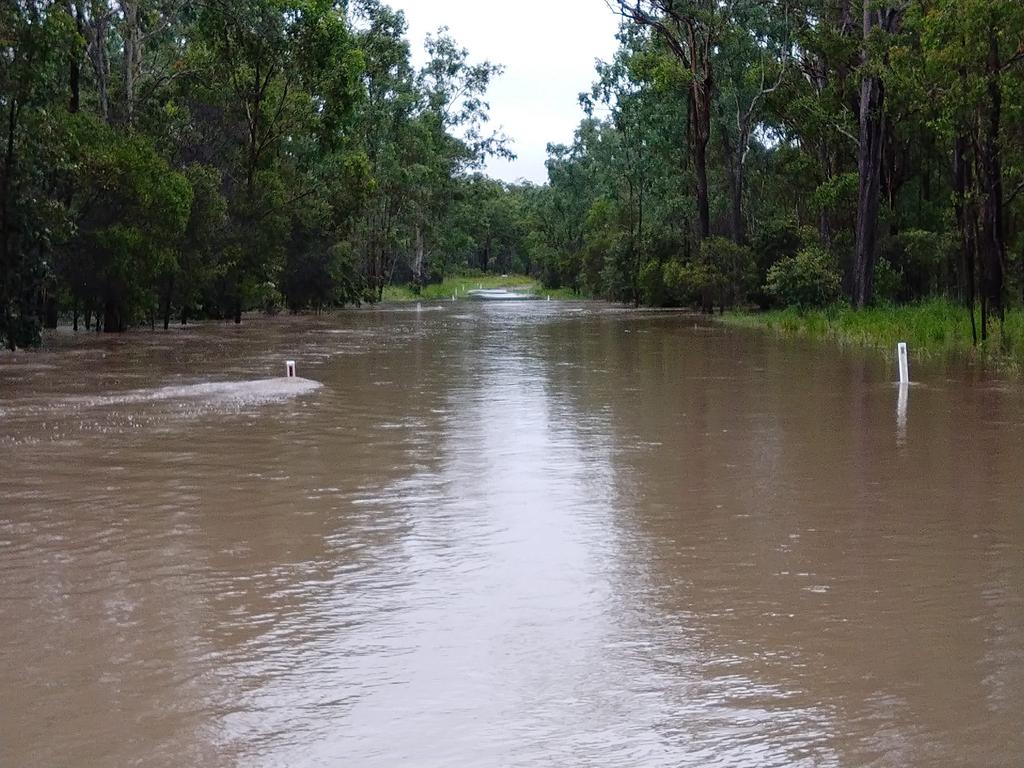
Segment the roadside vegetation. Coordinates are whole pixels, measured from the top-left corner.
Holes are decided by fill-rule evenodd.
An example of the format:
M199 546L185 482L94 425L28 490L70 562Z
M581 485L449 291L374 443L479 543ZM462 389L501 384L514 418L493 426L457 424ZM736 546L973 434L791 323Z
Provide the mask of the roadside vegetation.
M938 357L951 355L982 360L1019 372L1024 372L1024 312L1018 309L1007 311L1004 322L993 321L984 344L975 342L970 319L962 306L946 299L937 298L906 305L885 304L857 311L845 303L809 310L790 308L757 312L728 312L719 319L725 324L737 327L765 329L778 333L878 349L891 354L899 341L906 341L915 355ZM980 312L975 310L975 327L980 324Z

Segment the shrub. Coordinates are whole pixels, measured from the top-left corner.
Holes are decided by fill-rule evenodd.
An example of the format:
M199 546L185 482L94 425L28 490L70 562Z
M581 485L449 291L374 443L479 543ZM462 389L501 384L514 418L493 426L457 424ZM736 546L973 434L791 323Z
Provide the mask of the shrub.
M711 269L705 264L696 262L683 263L678 261L670 261L664 265L662 275L663 283L667 294L673 302L680 305L695 304L700 304L705 295L716 290L718 286L717 277Z
M704 262L710 266L711 280L707 287L713 292L721 305L731 305L744 302L749 292L757 284L757 269L753 251L748 247L737 244L728 239L720 237L713 237L702 241L701 250Z
M769 270L766 285L766 291L782 304L802 309L825 306L834 302L839 298L841 285L839 273L830 254L819 246L811 246L801 250L794 256L782 259Z
M639 277L640 290L643 303L649 306L664 306L670 302L664 281L664 268L657 260L649 260L641 269Z
M902 272L896 270L889 261L883 258L876 263L874 275L874 296L877 301L891 303L896 302L902 289L903 277Z

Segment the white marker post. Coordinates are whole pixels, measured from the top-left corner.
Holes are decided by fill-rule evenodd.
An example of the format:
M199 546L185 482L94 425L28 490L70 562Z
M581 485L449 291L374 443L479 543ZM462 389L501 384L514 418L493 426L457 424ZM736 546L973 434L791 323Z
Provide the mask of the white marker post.
M295 361L290 360L286 362L286 378L296 378L296 365Z
M908 350L906 342L900 342L897 347L897 353L899 368L900 383L903 387L909 384L909 373Z

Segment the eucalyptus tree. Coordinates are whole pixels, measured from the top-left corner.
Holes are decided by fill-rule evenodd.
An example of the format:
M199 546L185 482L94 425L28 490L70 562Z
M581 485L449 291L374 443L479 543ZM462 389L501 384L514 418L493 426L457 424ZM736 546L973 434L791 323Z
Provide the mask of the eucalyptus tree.
M1013 204L1024 189L1024 139L1019 128L1024 112L1024 6L1012 0L953 2L935 0L915 7L909 21L921 32L928 102L938 110L936 122L952 156L954 204L969 304L974 305L975 279L980 290L982 340L987 337L989 317L1002 319L1007 298L1008 240L1013 236L1007 220L1007 203ZM1013 189L1008 196L1005 191L1007 165L1011 169ZM1016 226L1018 240L1021 232L1021 212L1018 204Z
M711 136L716 77L714 65L714 53L720 42L723 32L721 5L714 0L615 0L609 4L624 18L635 24L654 30L686 71L686 90L688 98L688 115L687 140L693 159L698 228L700 239L710 236L710 196L708 178L708 146Z
M63 83L69 54L79 46L74 26L60 3L37 0L4 0L0 7L0 58L0 110L3 116L2 160L0 164L0 341L10 348L38 343L41 320L40 294L52 268L53 244L67 227L66 206L53 172L67 167L70 126L65 115Z
M855 306L864 307L872 301L874 274L877 252L878 218L880 201L883 152L887 121L886 112L884 71L889 62L888 52L892 45L892 37L898 32L906 6L905 2L879 4L865 1L862 10L863 47L861 57L860 91L858 121L859 126L857 159L859 183L853 271L852 299Z
M199 89L199 101L214 105L217 124L228 126L229 154L223 161L232 230L226 296L236 323L240 321L243 308L275 285L282 265L292 209L314 193L315 185L307 185L309 168L295 148L299 138L315 136L319 150L328 153L335 147L355 101L362 61L348 28L344 11L328 0L204 0L196 25L197 47L195 55L209 82Z

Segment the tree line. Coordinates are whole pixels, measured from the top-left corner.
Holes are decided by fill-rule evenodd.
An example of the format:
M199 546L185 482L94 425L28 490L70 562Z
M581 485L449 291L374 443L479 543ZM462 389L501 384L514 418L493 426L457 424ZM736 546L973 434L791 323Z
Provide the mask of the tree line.
M137 323L186 323L196 316L236 320L250 308L318 308L379 299L386 284L396 279L421 284L443 272L449 261L474 264L485 245L468 213L505 191L478 173L487 156L509 154L504 137L487 131L486 89L500 67L473 59L443 29L426 41L425 65L414 66L402 14L375 0L2 0L0 11L0 102L3 130L0 166L0 340L11 348L39 343L40 329L65 321L89 329L119 331Z
M613 60L599 65L594 89L581 99L588 112L570 145L550 147L550 185L534 193L532 236L547 280L618 300L656 304L691 304L708 309L744 302L808 305L847 299L855 306L944 295L980 310L980 336L1024 290L1024 4L1015 0L608 0L607 5L622 18L619 49Z
M620 16L619 49L580 100L586 113L570 144L549 146L547 184L505 184L481 173L488 156L511 155L506 139L488 129L487 87L501 67L473 60L444 30L428 40L424 66L414 66L403 16L377 0L0 0L0 109L4 127L0 183L0 336L9 348L38 342L40 329L62 321L108 331L205 317L239 320L248 309L317 309L379 299L390 282L422 285L456 269L530 273L549 286L630 303L721 308L744 304L814 306L845 300L857 307L941 295L964 304L981 341L1024 291L1024 3L1008 0L596 0L592 11Z

